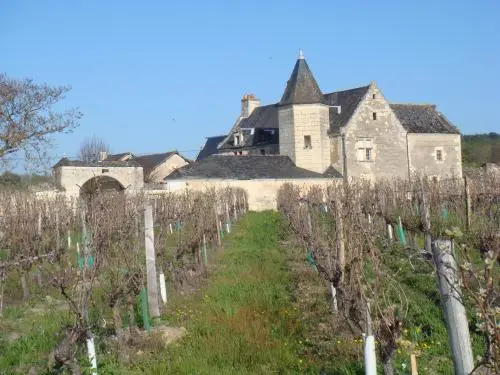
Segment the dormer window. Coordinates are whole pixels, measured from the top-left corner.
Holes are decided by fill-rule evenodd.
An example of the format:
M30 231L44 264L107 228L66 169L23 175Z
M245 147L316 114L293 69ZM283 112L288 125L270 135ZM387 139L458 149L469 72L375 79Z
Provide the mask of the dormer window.
M241 143L241 136L237 134L238 135L234 135L234 146L239 146Z

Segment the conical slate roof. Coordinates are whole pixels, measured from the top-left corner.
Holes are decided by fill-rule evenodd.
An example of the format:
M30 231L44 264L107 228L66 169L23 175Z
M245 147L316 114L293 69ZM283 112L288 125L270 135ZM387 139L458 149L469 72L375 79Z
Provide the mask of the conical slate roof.
M290 78L287 83L287 86L279 104L281 105L298 104L306 104L323 103L324 99L323 95L302 53L300 54Z

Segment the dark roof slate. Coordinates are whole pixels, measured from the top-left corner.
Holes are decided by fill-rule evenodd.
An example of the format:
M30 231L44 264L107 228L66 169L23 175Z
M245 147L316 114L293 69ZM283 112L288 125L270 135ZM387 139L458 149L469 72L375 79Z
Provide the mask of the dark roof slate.
M207 137L204 145L197 157L196 160L197 161L201 160L213 154L217 153L217 148L220 142L221 142L228 136L226 135L222 135L224 136L219 136Z
M303 58L298 58L293 71L287 83L286 88L279 104L282 105L323 103L324 99L323 95L305 59Z
M168 176L165 180L185 179L208 179L212 178L219 179L237 179L241 180L258 179L274 179L297 178L324 178L326 177L322 174L297 167L288 156L276 155L269 156L251 155L234 156L230 155L212 155L202 160L178 169Z
M238 125L238 128L279 128L278 117L278 104L272 104L270 105L262 106L255 108L249 117L242 119Z
M332 166L331 166L327 168L327 170L322 174L326 177L340 178L344 177L343 176L339 171Z
M329 93L324 95L326 104L333 106L340 106L340 114L338 108L332 107L330 109L330 132L334 133L338 133L341 127L346 125L354 113L359 104L366 94L370 86L361 87Z
M393 111L405 129L410 133L435 133L456 134L460 134L460 131L443 115L437 110L435 105L423 104L390 104L390 107Z
M139 164L133 160L123 161L111 161L107 160L94 162L86 162L79 160L71 160L66 157L64 157L57 162L53 167L54 168L67 166L76 167L139 167Z

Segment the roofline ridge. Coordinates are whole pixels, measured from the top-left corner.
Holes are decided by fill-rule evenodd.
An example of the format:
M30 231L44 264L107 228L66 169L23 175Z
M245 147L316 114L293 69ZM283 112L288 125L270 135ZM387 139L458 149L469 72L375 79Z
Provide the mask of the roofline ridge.
M358 87L354 87L352 88L339 90L326 93L323 94L324 96L336 93L348 91L364 88L367 88L371 85L369 84L367 85L360 86Z
M404 102L389 102L389 105L407 105L424 106L432 106L437 107L437 105L433 103L422 103Z

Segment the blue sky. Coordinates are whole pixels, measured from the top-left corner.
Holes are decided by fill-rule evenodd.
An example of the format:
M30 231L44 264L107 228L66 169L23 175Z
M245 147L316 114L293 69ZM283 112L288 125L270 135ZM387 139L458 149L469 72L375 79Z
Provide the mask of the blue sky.
M72 89L61 107L78 106L84 114L81 125L73 134L56 137L56 146L52 151L54 158L76 155L81 142L86 136L94 134L106 140L114 152L132 151L140 154L178 149L188 157L195 157L206 136L226 134L240 111L240 99L244 93L255 93L264 104L279 101L301 47L323 92L354 87L376 81L387 99L394 102L416 102L433 103L465 133L500 131L500 0L465 1L461 0L417 1L236 1L42 1L0 0L0 71L14 78L31 77L37 81L57 85L70 84Z

